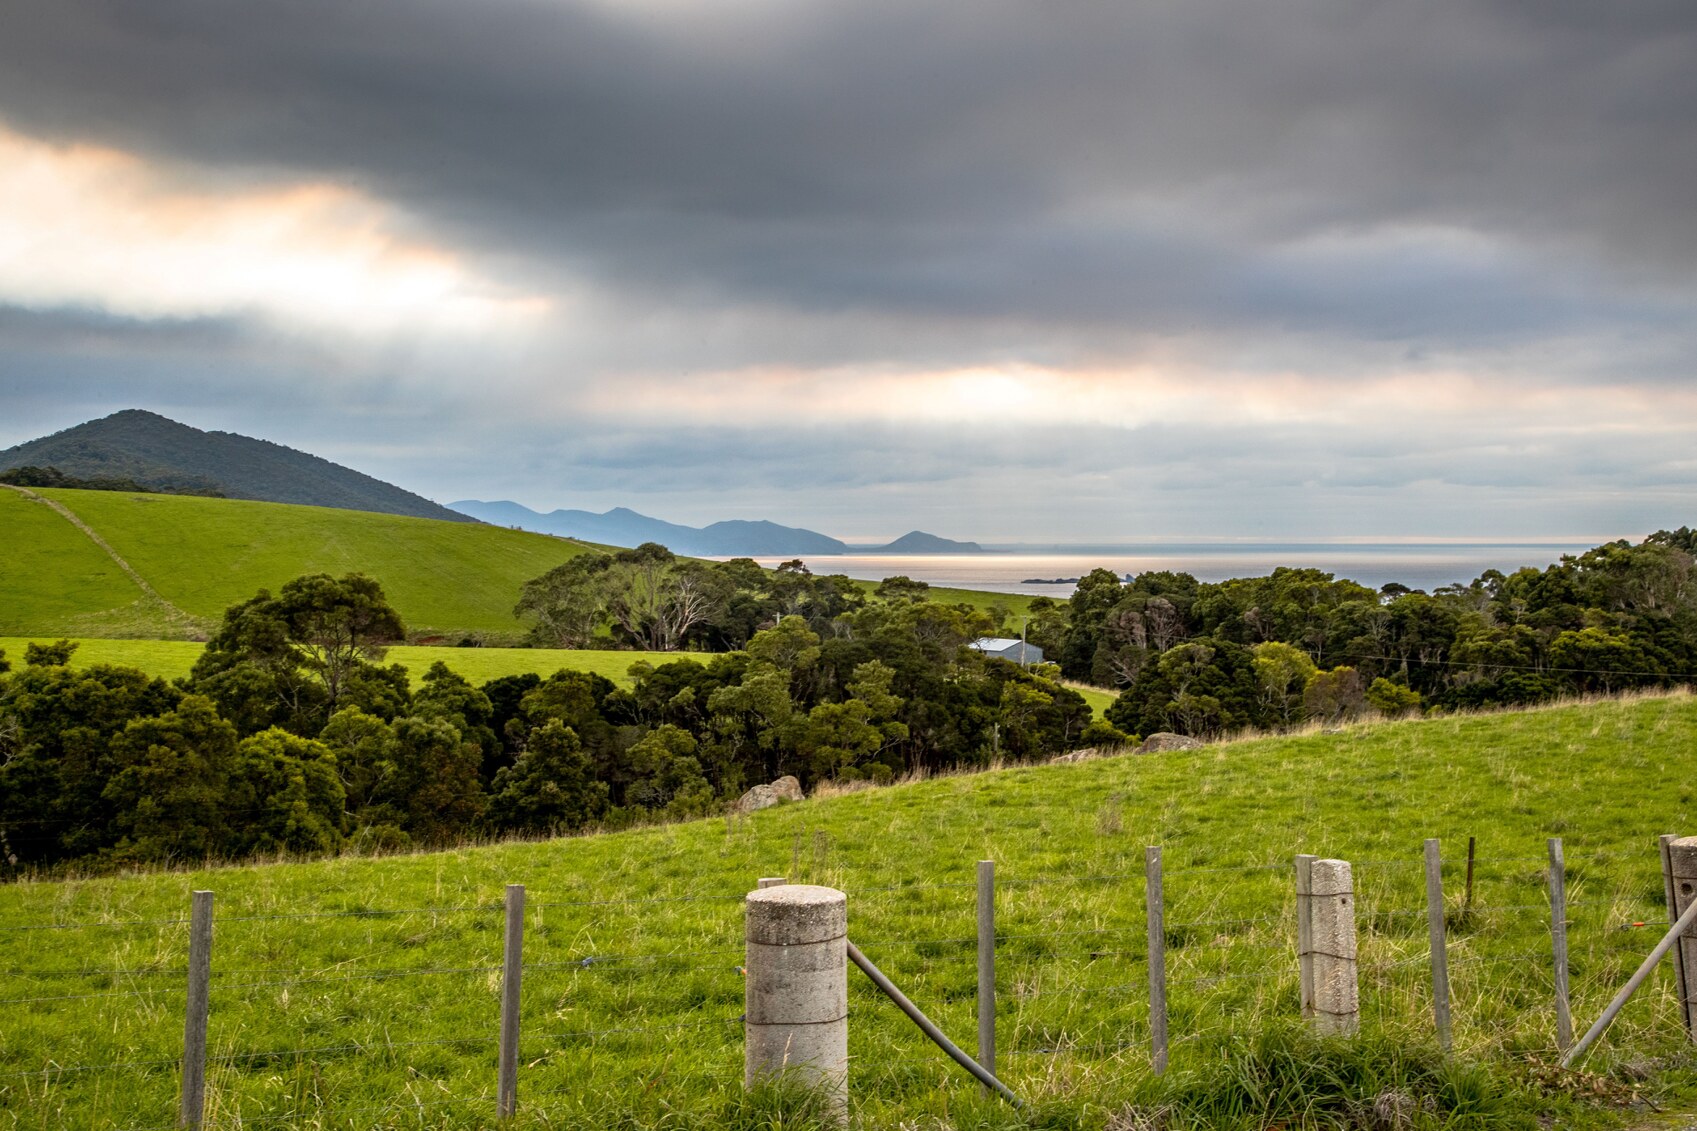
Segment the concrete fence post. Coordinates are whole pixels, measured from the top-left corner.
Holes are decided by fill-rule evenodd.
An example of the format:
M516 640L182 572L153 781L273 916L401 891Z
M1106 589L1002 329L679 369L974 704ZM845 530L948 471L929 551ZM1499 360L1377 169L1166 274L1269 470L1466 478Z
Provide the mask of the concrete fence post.
M1359 998L1355 899L1351 865L1344 860L1316 859L1309 864L1309 906L1308 955L1312 981L1314 1030L1323 1035L1352 1035L1359 1030Z
M1297 928L1297 952L1299 968L1300 1007L1301 1015L1305 1019L1314 1017L1314 983L1312 935L1312 866L1317 857L1312 854L1299 854L1294 857Z
M1667 842L1666 850L1669 866L1669 883L1674 901L1674 909L1682 916L1697 898L1697 837L1681 837ZM1697 969L1697 933L1689 929L1680 937L1676 953L1682 993L1682 1013L1689 1033L1697 1033L1697 1001L1693 1000L1691 980Z
M847 973L846 895L841 891L816 885L781 885L755 890L746 897L745 1087L787 1072L830 1094L840 1123L847 1123Z

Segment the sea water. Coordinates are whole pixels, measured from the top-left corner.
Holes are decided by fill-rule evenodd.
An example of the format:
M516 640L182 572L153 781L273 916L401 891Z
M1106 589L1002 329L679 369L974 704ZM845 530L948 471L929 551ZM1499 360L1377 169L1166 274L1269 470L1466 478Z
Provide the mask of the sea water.
M1096 568L1106 568L1122 578L1150 571L1181 571L1208 582L1267 575L1280 566L1317 569L1377 589L1392 581L1429 592L1443 585L1471 582L1489 568L1508 573L1527 565L1543 570L1566 554L1582 553L1596 542L1412 543L1247 543L1241 542L1069 547L1003 546L982 554L946 555L843 554L802 558L815 574L844 574L855 579L875 581L900 574L936 586L1065 598L1073 592L1075 580ZM757 557L762 566L773 567L794 557Z

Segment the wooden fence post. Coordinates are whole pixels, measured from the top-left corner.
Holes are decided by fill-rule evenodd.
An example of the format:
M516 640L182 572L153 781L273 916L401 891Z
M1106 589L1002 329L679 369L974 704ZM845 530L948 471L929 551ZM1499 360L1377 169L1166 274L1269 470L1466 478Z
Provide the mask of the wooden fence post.
M1672 839L1667 848L1670 864L1671 884L1677 910L1682 914L1697 898L1697 836ZM1697 935L1688 932L1679 939L1677 950L1682 967L1687 977L1686 992L1682 994L1682 1012L1685 1016L1688 1030L1697 1029L1697 1003L1692 1000L1689 992L1691 975L1697 972Z
M772 887L781 886L788 883L787 878L783 877L762 877L757 879L757 890L763 890Z
M977 863L977 984L978 1062L991 1075L995 1075L996 1041L995 928L995 866L992 860L982 860ZM990 1095L990 1086L980 1085L985 1095Z
M1556 1021L1556 1038L1558 1050L1564 1052L1574 1043L1569 992L1569 962L1566 920L1565 869L1562 841L1560 837L1547 839L1549 857L1548 880L1552 919L1552 948Z
M1308 1018L1314 1017L1314 987L1312 945L1312 866L1317 857L1312 854L1297 854L1295 858L1296 911L1297 915L1297 952L1299 964L1300 1002L1301 1017Z
M1657 838L1664 881L1664 894L1670 926L1676 922L1682 908L1676 892L1671 853L1671 844L1678 839L1677 834L1664 834ZM1690 998L1685 960L1684 947L1676 947L1673 952L1677 989L1681 1005L1681 1018L1690 1039L1697 1042L1697 1031L1693 1027L1689 1004Z
M525 886L510 883L505 890L505 920L498 1079L497 1114L502 1119L513 1118L517 1109L517 1077L523 950Z
M1147 846L1146 851L1146 905L1149 995L1151 1038L1152 1072L1157 1075L1164 1073L1168 1063L1168 1026L1165 955L1164 900L1162 850L1161 846Z
M1435 837L1424 841L1424 855L1433 994L1434 1018L1440 1047L1447 1053L1452 1047L1452 1029L1450 1003L1450 988L1447 964L1445 911L1441 873L1440 841Z
M213 891L194 891L192 895L188 963L188 983L185 1021L180 1106L178 1125L185 1128L200 1128L204 1120L211 950L213 939Z

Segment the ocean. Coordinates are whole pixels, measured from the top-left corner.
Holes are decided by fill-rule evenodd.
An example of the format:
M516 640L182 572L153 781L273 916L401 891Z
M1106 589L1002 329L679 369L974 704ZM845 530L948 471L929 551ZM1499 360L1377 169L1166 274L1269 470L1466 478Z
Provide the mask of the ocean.
M813 572L873 581L900 574L938 586L1063 598L1072 594L1075 580L1095 568L1106 568L1123 577L1153 570L1185 571L1204 581L1267 575L1280 566L1316 568L1376 589L1392 581L1428 591L1447 584L1470 582L1489 568L1508 573L1523 566L1544 567L1594 546L1594 542L1512 542L1494 543L1417 542L1411 543L1211 543L1069 547L995 547L991 553L963 555L907 555L851 554L802 558ZM794 557L757 557L763 566L774 566Z

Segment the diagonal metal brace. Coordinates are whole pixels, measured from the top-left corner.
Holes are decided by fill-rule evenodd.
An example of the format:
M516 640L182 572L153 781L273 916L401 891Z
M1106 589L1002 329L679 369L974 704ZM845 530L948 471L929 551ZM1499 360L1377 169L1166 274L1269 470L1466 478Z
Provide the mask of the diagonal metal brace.
M1024 1109L1025 1105L1012 1091L981 1065L957 1046L850 941L845 940L848 958L887 996L939 1047L983 1084L995 1091L1017 1108Z

